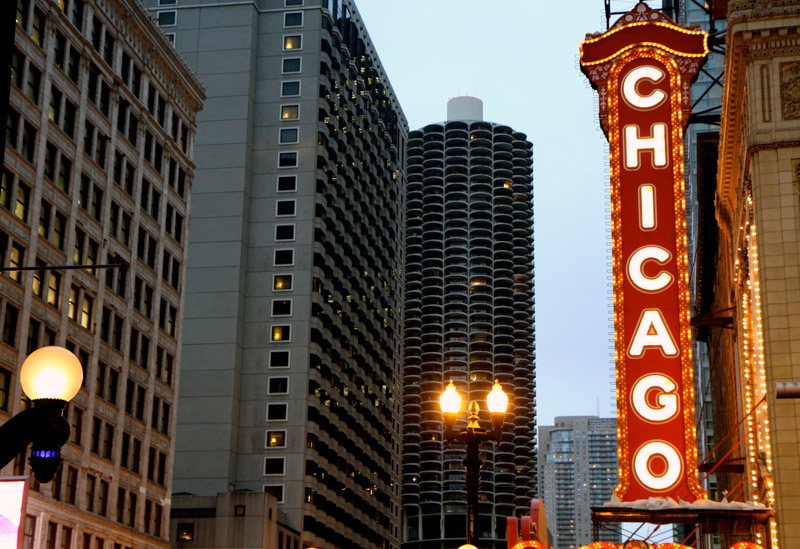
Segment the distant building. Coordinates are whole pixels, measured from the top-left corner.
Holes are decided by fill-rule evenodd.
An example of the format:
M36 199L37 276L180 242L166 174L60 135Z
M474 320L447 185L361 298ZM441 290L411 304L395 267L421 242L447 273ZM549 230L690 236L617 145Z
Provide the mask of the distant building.
M406 122L378 56L352 0L259 0L241 3L224 0L148 0L144 3L208 86L207 107L198 120L197 163L191 217L192 236L187 275L187 308L175 475L175 491L208 496L239 490L270 491L306 547L399 548L403 267Z
M278 498L269 492L227 492L209 496L200 496L177 494L173 495L170 528L170 539L174 547L185 549L213 549L219 547L225 547L231 549L270 548L283 549L304 549L300 541L300 533L286 526L286 514L278 509Z
M616 419L591 416L567 416L555 418L555 426L539 426L539 496L544 500L548 528L552 535L554 549L571 549L587 545L594 541L620 542L619 533L602 527L594 540L591 513L591 507L600 506L611 500L612 494L618 483Z
M16 5L16 35L10 56L11 84L5 135L5 159L0 180L0 260L3 267L43 267L35 271L9 271L0 275L0 424L29 405L21 393L18 372L27 354L44 345L62 345L77 354L84 368L83 388L69 405L67 417L73 431L63 450L64 465L51 483L40 485L30 478L22 548L167 548L174 447L176 395L180 364L187 234L196 114L204 102L204 88L136 0L13 0ZM30 475L24 454L3 469L2 475ZM122 268L65 270L46 267L121 263Z
M451 379L467 403L476 400L485 411L486 397L496 379L511 397L503 442L484 445L476 533L482 547L505 547L506 518L528 514L536 489L535 433L536 409L534 310L532 145L524 134L504 125L483 121L481 100L471 97L457 97L448 101L448 120L409 133L408 170L404 412L403 417L403 475L404 547L458 547L466 536L464 446L444 444L439 396Z

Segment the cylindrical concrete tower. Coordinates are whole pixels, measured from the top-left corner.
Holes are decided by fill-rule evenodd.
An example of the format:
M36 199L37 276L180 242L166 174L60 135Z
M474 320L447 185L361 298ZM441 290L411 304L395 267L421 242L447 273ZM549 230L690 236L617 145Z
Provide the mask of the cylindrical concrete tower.
M404 547L449 547L465 537L464 447L443 443L443 424L438 399L446 384L452 379L465 401L477 401L485 412L486 396L496 378L511 399L502 442L483 445L478 528L481 547L505 547L505 518L528 512L536 490L535 445L535 341L534 330L532 145L524 135L507 126L482 121L482 101L473 97L457 97L448 102L448 122L426 126L409 134L408 156L403 465ZM463 410L460 427L467 419ZM486 412L486 428L491 428Z

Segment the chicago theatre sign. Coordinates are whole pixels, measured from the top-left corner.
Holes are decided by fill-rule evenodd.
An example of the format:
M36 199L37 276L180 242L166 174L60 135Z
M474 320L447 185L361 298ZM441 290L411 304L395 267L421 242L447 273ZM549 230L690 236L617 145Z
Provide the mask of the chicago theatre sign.
M615 491L622 502L658 497L680 498L688 502L708 498L698 482L694 409L683 170L683 131L690 113L690 84L707 56L707 35L703 31L679 27L663 14L640 2L603 34L589 36L581 45L581 68L599 94L600 120L610 144L610 158L616 381L619 446L619 484Z

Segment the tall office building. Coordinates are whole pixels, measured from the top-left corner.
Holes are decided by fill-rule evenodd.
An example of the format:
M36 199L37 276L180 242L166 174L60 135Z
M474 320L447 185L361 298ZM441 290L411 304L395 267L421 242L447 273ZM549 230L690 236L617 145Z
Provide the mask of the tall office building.
M448 101L448 120L410 133L408 147L408 177L403 440L403 477L404 547L459 547L466 536L464 446L443 443L443 422L438 400L446 384L452 380L466 402L475 401L486 410L485 399L496 379L502 384L511 401L502 443L483 445L477 532L482 547L505 547L505 518L528 512L536 490L535 447L535 359L533 274L532 145L524 135L507 126L483 121L481 100L471 97L458 97Z
M208 101L198 123L187 289L187 308L175 478L175 491L207 496L238 490L271 491L288 526L299 532L305 547L399 547L399 521L402 271L403 261L405 181L403 155L407 134L405 119L353 2L346 0L261 0L246 3L200 0L147 0L152 13L207 84Z
M63 447L64 465L51 483L40 485L30 478L22 548L167 548L175 428L175 405L181 349L184 275L195 116L205 98L202 85L136 0L14 0L17 21L2 20L17 32L10 56L11 84L5 131L5 160L0 181L0 260L5 268L42 266L43 270L5 272L0 278L0 423L29 405L21 393L18 372L28 353L43 345L60 345L78 355L84 370L83 387L67 408L72 437ZM1 474L31 474L23 454ZM122 263L122 268L68 270L50 267Z
M616 419L591 416L555 417L555 426L539 426L539 445L540 449L539 476L540 498L544 500L547 523L553 539L554 549L572 549L598 541L620 543L620 532L602 528L595 539L590 508L609 502L618 482Z

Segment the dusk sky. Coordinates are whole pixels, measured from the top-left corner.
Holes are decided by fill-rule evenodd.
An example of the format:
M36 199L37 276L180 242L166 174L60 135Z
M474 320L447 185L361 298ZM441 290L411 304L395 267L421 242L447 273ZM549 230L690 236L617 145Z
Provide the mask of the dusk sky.
M554 416L565 415L614 415L612 364L611 287L608 230L606 141L596 121L596 95L578 68L579 44L588 32L605 31L604 0L575 0L568 2L545 2L541 0L409 0L403 1L357 0L357 5L412 130L446 119L446 100L457 95L475 95L484 101L484 120L508 125L527 134L534 146L535 264L538 425L552 424ZM636 1L615 1L614 10L630 10Z

